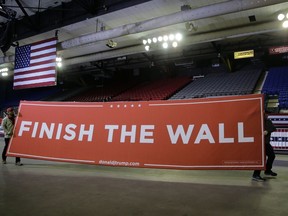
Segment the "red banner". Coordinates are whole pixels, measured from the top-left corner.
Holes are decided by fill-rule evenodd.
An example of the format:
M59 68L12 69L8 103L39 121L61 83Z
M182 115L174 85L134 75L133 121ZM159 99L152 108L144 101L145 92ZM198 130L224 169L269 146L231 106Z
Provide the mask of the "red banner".
M7 155L38 159L116 166L182 169L265 169L265 158L263 140L263 95L248 95L242 96L211 98L207 99L135 102L114 102L92 103L64 102L35 102L21 101L13 137Z

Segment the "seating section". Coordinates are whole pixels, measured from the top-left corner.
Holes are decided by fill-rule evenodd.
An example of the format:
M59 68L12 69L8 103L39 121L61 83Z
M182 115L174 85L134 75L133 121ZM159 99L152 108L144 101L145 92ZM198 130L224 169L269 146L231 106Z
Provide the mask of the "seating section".
M46 87L26 89L12 91L8 93L7 94L7 98L3 104L3 107L1 103L1 108L9 107L11 106L15 107L19 106L19 104L21 100L34 101L42 101L46 99L48 97L61 91L61 89L56 86L52 86L54 87Z
M251 70L240 71L232 73L222 72L210 73L202 78L199 78L193 81L190 77L187 76L170 78L142 83L136 83L130 84L126 82L124 83L114 83L113 85L91 88L79 94L72 96L64 101L94 102L107 101L138 101L161 100L172 99L170 100L181 99L187 99L205 97L232 95L252 94L261 74L261 69L249 69Z
M116 96L111 99L113 101L139 101L160 100L164 100L168 98L177 91L185 86L191 82L191 79L188 77L178 77L176 78L172 78L146 83L144 83L128 90Z
M278 96L279 104L279 108L288 108L288 67L278 67L276 68L271 68L269 71L265 81L262 89L262 93L269 95L276 95Z
M194 81L177 93L170 98L171 100L180 99L184 99L197 98L218 96L231 95L240 95L249 94L253 93L253 91L259 79L261 74L261 70L257 69L241 71L230 73L213 73L209 74L203 78L198 79Z
M100 102L107 101L111 100L112 97L124 91L128 88L130 88L136 84L134 83L129 83L129 84L122 82L115 83L117 82L113 83L110 83L106 85L95 87L91 87L81 92L66 99L64 100L67 101L87 102Z
M118 89L109 87L101 88L103 87L99 87L97 88L93 88L86 90L86 91L71 97L65 100L66 101L70 101L87 102L100 102L109 100L111 97L117 93L118 93Z

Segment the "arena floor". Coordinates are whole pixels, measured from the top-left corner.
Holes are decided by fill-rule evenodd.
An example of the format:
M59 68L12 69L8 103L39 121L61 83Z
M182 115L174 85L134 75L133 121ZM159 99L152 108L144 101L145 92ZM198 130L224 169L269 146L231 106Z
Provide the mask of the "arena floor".
M24 166L19 167L14 165L15 158L7 158L7 164L0 164L0 211L2 216L16 216L20 215L39 216L44 215L51 216L62 215L77 216L82 215L117 216L190 216L198 215L203 216L239 216L286 216L288 212L288 155L277 154L273 170L279 174L276 178L268 177L265 182L256 182L251 180L252 171L194 171L113 167L51 162L27 159L22 159ZM5 142L1 137L0 144L1 153Z

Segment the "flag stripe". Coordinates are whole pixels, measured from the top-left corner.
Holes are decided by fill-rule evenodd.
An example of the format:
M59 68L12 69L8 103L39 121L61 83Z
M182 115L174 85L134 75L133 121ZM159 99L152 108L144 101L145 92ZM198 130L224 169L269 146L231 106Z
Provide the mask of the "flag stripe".
M28 87L26 88L30 88L43 87L56 85L55 81L51 81L53 82L45 82L33 84L25 85L26 86ZM15 90L22 89L24 88L21 86L15 86L14 88Z
M49 38L51 39L44 40L28 45L16 48L15 55L14 83L14 89L28 88L33 87L47 86L52 85L56 85L56 51L57 38Z
M25 84L29 83L39 83L43 82L41 80L49 78L50 79L51 77L52 80L50 81L55 81L52 79L53 77L53 73L52 75L48 75L40 76L37 77L37 81L35 82L35 78L34 77L32 78L27 78L19 80L18 79L15 83L16 86L20 84L27 83ZM41 81L38 81L39 80Z
M271 134L271 138L270 143L274 149L279 150L287 150L288 148L288 115L286 114L278 114L274 115L269 115L268 118L271 119L276 128L277 128L276 131Z
M26 71L19 73L16 74L18 75L14 75L14 79L16 79L20 76L25 75L29 75L34 73L45 72L45 71L47 72L51 70L54 70L54 68L52 65L51 67L47 66L49 67L38 69L37 69L30 71Z
M54 74L54 70L46 70L48 71L37 72L23 75L16 76L18 77L14 79L16 80L14 81L18 81L17 82L22 79L25 79L37 77L47 75L52 75Z
M273 124L277 127L288 127L288 115L283 114L281 115L269 115L269 117L268 118L272 120Z
M32 79L27 79L17 82L15 82L15 86L17 86L25 84L25 85L30 84L41 83L49 81L50 83L50 81L54 81L53 76L51 77L47 75L43 76L40 76L38 77L36 82Z
M48 78L38 79L36 81L34 80L30 80L26 81L18 82L15 83L15 86L23 85L32 84L38 83L51 82L55 80L53 76L52 78Z
M30 45L35 46L37 46L41 44L50 44L50 42L55 41L56 44L57 40L57 37L53 37L53 38L46 39L41 41L35 42Z
M50 53L56 55L56 48L51 48L47 49L43 48L41 49L40 49L33 51L31 48L31 57L35 57L39 56L43 54Z
M32 45L31 49L33 52L37 52L48 49L53 49L55 48L56 50L55 44L56 46L56 41L54 42L52 44L52 42L44 44L36 45L37 46Z
M55 59L56 55L56 52L55 55L51 55L50 53L45 53L47 54L43 54L36 57L32 57L30 63L33 64L33 63L47 60Z
M46 68L54 67L54 69L56 64L55 62L51 62L51 63L40 65L42 64L38 65L40 64L36 64L30 67L29 69L25 70L17 70L16 72L14 71L15 72L15 76L22 75L23 71L24 72L32 73L36 71L34 70L42 70L40 69L46 70Z

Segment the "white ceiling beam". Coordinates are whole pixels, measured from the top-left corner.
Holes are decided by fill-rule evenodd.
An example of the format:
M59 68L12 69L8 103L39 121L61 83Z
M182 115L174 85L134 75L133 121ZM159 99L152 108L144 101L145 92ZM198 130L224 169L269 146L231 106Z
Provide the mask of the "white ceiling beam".
M277 27L277 22L267 22L269 23L264 23L256 25L252 25L244 27L230 28L232 29L210 32L208 33L191 35L187 38L183 38L183 43L179 45L179 47L188 45L204 43L215 41L218 41L231 38L247 36L248 35L254 35L267 33L279 31L283 31L285 30ZM106 51L104 52L99 52L88 55L84 55L84 56L67 59L64 61L68 65L72 65L107 59L115 58L123 56L127 56L139 53L143 53L146 52L143 45L138 45L132 47ZM151 51L153 52L153 48Z
M272 5L280 3L285 3L288 1L278 0L238 0L233 0L229 1L223 2L216 4L210 5L190 10L181 11L168 15L155 18L131 24L128 24L108 30L85 35L75 38L61 42L60 45L62 49L67 49L85 44L91 43L99 41L106 40L123 36L133 34L139 33L163 27L195 20L233 13L248 10Z

